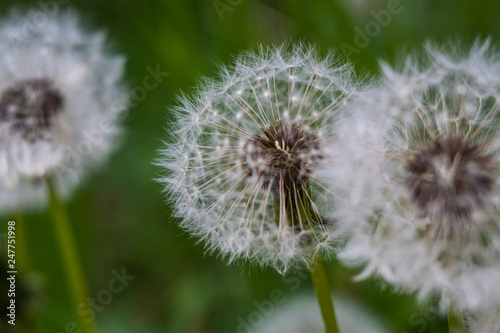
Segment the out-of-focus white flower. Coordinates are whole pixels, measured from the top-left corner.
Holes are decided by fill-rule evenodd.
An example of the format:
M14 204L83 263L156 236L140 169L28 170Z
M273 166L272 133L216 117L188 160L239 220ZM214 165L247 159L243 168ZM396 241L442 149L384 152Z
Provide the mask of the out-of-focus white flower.
M470 333L493 333L500 332L500 309L490 310L478 313L472 314L467 315L467 325Z
M254 327L253 331L245 327L249 332L260 333L321 333L325 331L323 322L317 301L314 297L304 296L300 296L274 310L270 317L259 327ZM336 316L338 320L339 331L343 333L358 333L362 332L379 333L388 332L383 323L366 307L347 297L333 296L336 307ZM249 326L254 323L243 323Z
M40 207L47 199L44 178L53 177L62 194L68 194L78 182L83 170L101 161L109 154L118 131L116 120L126 103L120 83L123 71L124 57L109 54L107 50L103 32L88 33L79 26L78 19L73 13L61 12L40 24L27 27L28 22L36 22L37 15L45 13L30 11L24 14L18 13L12 14L0 23L0 118L0 209L7 210Z
M428 46L424 59L409 58L400 73L383 65L384 85L373 92L359 107L364 115L355 117L331 147L331 154L344 151L344 159L331 164L331 173L340 172L353 165L352 173L344 172L344 180L333 174L331 184L339 199L337 206L338 229L348 235L349 239L340 256L350 264L366 264L361 278L376 275L404 290L417 292L423 298L436 295L440 297L443 311L452 302L465 309L488 308L500 299L500 240L499 209L500 191L499 182L500 64L488 43L477 43L466 55L458 47L447 51ZM349 144L353 149L344 149Z
M316 175L316 167L328 159L323 150L325 142L334 138L337 125L345 118L345 109L357 93L350 66L333 63L331 58L320 59L313 48L299 46L288 51L283 47L274 49L262 48L256 53L249 52L238 58L233 68L223 68L217 80L206 80L199 88L195 98L183 97L178 108L179 119L174 125L175 143L166 145L160 165L170 172L161 180L169 192L179 215L182 219L181 226L204 241L209 249L228 257L230 261L239 258L250 259L263 265L269 265L284 273L293 264L303 263L307 265L320 253L327 254L332 251L332 194Z

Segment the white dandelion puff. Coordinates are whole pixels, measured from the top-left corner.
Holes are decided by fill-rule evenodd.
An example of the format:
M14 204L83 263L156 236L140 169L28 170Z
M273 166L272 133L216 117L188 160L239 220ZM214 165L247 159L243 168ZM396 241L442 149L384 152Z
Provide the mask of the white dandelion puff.
M329 148L334 152L350 144L358 148L344 154L343 167L354 164L353 173L329 182L341 199L336 212L339 228L350 237L339 257L351 264L366 264L360 278L377 275L405 291L417 291L422 298L439 296L443 311L453 303L464 309L473 309L490 306L500 299L500 227L499 220L500 180L499 129L500 63L487 43L477 44L466 54L458 48L446 51L427 46L425 58L420 61L410 58L400 73L384 65L384 84L359 106L365 115L353 118L349 136L339 140ZM332 173L342 169L333 163Z
M270 306L261 316L268 315L266 318L258 321L253 318L261 319L257 316L249 317L249 321L240 323L241 331L244 329L248 332L261 333L318 333L325 332L325 330L316 298L307 296L299 296L275 309ZM339 322L339 331L345 333L357 333L361 332L380 333L389 332L385 326L367 307L352 299L345 296L340 296L334 295L333 298L338 310L336 311Z
M500 309L496 308L477 313L471 314L467 316L467 324L471 333L493 333L500 332Z
M0 128L0 208L4 210L25 209L43 206L47 199L44 178L53 177L62 195L70 193L86 168L103 160L112 148L118 131L116 120L127 104L120 83L124 62L122 57L109 54L105 46L104 33L88 33L81 29L75 13L61 12L47 20L44 25L25 34L25 20L40 14L34 10L23 14L19 13L12 14L0 24Z
M199 88L197 96L192 99L184 97L176 110L179 116L175 125L175 143L166 145L160 165L168 170L168 175L161 180L171 194L183 227L206 243L209 249L228 257L230 262L238 258L250 259L263 265L269 265L283 272L295 264L310 264L316 255L331 253L333 247L331 211L331 192L316 175L316 167L328 159L323 152L324 143L335 137L335 128L346 115L346 108L357 93L350 66L333 63L330 57L322 60L318 58L314 49L299 46L288 52L284 47L273 49L261 48L258 53L247 53L237 59L233 68L222 68L219 80L207 80Z

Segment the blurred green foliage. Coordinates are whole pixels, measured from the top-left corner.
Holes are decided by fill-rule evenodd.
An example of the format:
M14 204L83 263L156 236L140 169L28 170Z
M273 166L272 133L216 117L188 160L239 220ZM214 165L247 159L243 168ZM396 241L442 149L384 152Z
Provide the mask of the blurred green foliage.
M272 270L263 270L245 263L228 266L214 255L205 255L203 247L177 227L162 196L160 186L152 180L160 173L153 163L163 139L169 139L165 127L173 116L166 106L175 104L175 97L181 90L189 92L200 76L213 76L217 71L217 63L230 63L232 56L259 43L266 44L299 41L315 43L326 53L328 49L349 45L358 48L350 57L360 75L377 75L380 58L393 63L399 55L429 40L438 41L457 40L469 43L478 37L491 36L495 44L500 38L500 3L494 0L400 0L399 13L393 14L376 29L376 13L389 8L395 0L314 0L309 1L197 0L170 1L82 0L60 0L60 7L77 9L92 28L107 29L113 49L128 56L126 81L131 90L142 85L148 67L170 73L156 89L147 92L147 98L135 103L124 123L127 133L121 146L105 169L95 171L67 203L92 298L107 287L115 271L125 270L136 278L97 313L96 319L101 332L235 332L241 318L245 319L255 308L253 302L268 299L274 289L282 290L288 300L300 292L313 292L309 279L301 279L297 289ZM25 215L27 226L26 243L30 267L24 271L25 281L36 296L34 322L45 332L63 332L66 322L74 320L75 312L69 305L61 262L48 214L42 213ZM327 267L332 283L338 291L363 301L390 326L390 332L427 333L447 331L445 321L417 305L411 296L395 295L390 287L382 288L380 281L351 282L354 272L333 261ZM0 4L0 13L6 13L9 8L35 7L41 9L54 1L3 0ZM358 33L373 28L365 47L355 43ZM3 228L9 216L1 219ZM32 330L23 328L19 332Z

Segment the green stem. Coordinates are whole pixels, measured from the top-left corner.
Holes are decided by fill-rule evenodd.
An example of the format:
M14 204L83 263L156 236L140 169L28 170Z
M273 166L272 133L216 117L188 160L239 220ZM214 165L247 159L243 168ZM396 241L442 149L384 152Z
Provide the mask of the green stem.
M455 307L451 306L450 306L448 310L448 319L449 333L466 333L466 331L463 313Z
M320 308L325 327L325 333L339 333L339 331L335 314L334 307L331 295L330 288L324 267L324 266L320 258L318 257L315 263L311 267L310 271L311 277L318 301Z
M50 199L50 208L53 219L54 227L58 241L60 252L62 253L64 265L69 283L74 308L76 312L78 307L86 301L88 294L83 271L78 256L68 217L64 207L55 190L53 183L49 179L48 184ZM91 333L95 332L92 322L88 322L81 317L77 317L83 333Z

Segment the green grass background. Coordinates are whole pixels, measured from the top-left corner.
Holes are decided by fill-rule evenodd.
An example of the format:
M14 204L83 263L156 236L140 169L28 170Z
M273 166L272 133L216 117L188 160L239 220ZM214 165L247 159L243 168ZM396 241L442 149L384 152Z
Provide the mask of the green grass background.
M67 203L91 294L93 298L112 278L112 270L124 269L136 278L96 316L100 332L236 332L238 317L245 318L256 309L253 302L269 299L272 291L279 288L290 301L296 295L314 292L309 279L301 280L298 290L292 290L279 274L270 269L263 270L244 263L228 266L217 257L204 254L204 248L177 227L161 194L161 187L153 181L160 171L152 164L163 139L169 139L164 127L173 116L167 106L174 104L176 95L193 87L200 76L213 76L217 71L217 64L230 62L233 56L259 43L268 44L301 41L317 44L324 53L344 43L355 45L356 27L362 30L375 19L371 11L385 10L389 4L383 0L241 1L220 18L212 0L147 1L105 0L70 1L60 7L77 9L93 29L106 29L115 50L128 56L126 82L130 88L141 86L148 66L171 74L131 110L124 123L126 130L125 140L105 169L95 171ZM478 37L491 36L495 45L499 40L500 3L494 0L401 0L402 13L392 16L388 25L380 29L367 46L351 56L358 74L377 75L380 58L393 63L400 54L429 40L437 41L458 40L469 43ZM65 323L74 319L75 312L69 304L61 261L48 214L44 212L24 216L28 225L26 245L32 269L24 273L27 290L35 290L35 317L44 332L64 332ZM425 333L446 332L445 320L416 305L413 297L394 294L391 289L374 280L357 283L351 281L354 271L342 267L334 261L327 263L328 274L336 290L367 304L389 327L389 332ZM40 7L39 1L1 0L0 13L4 14L11 8ZM8 217L4 216L1 221L3 228ZM17 332L31 331L25 327Z

